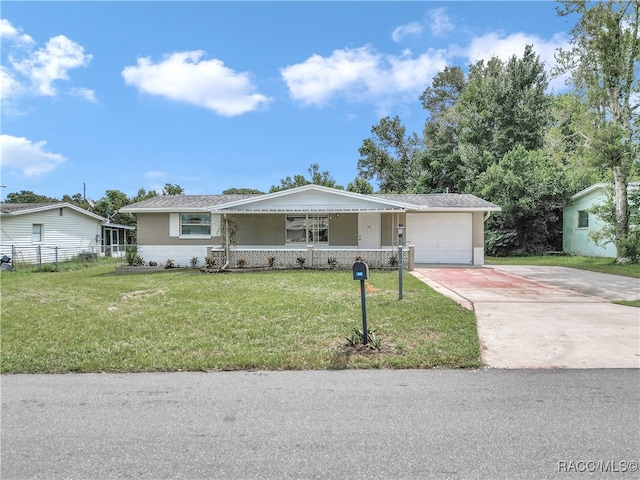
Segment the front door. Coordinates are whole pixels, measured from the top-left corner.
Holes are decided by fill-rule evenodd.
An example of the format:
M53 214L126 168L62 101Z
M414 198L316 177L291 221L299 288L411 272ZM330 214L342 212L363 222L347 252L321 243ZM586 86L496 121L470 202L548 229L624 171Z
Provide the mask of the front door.
M381 246L381 213L358 213L358 248L363 249L379 249Z

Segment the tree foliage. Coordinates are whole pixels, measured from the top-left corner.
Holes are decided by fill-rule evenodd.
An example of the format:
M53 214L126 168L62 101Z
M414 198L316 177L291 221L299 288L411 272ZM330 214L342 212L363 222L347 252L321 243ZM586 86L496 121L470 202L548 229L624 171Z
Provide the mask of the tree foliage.
M31 191L21 190L20 192L14 193L9 193L6 198L6 203L42 203L57 202L57 199L37 194Z
M310 184L314 184L343 190L343 187L336 184L336 182L328 171L320 171L320 168L318 164L311 164L307 171L310 176L309 180L303 175L296 175L292 178L288 176L281 180L281 184L278 186L271 186L270 193L298 187Z
M483 186L481 194L501 206L502 211L493 215L488 223L487 246L489 253L496 255L503 255L507 253L541 253L560 249L561 245L558 241L562 226L561 210L566 196L566 190L561 172L555 162L540 150L527 150L521 144L502 157L500 161L492 165L481 175L480 182Z
M627 256L629 228L629 212L627 189L630 178L638 167L639 155L637 110L639 106L640 74L640 40L638 33L640 18L640 0L629 0L625 1L609 0L591 3L580 0L564 0L558 10L560 16L579 14L579 19L572 30L571 48L557 51L558 73L570 73L572 83L592 115L592 128L589 139L593 157L597 165L610 171L613 180L615 213L614 221L615 241L619 261L624 261Z
M378 182L380 191L384 193L403 193L415 190L421 170L419 155L422 142L416 134L407 134L405 128L397 116L392 119L388 117L383 118L380 122L371 129L372 137L364 140L362 145L359 149L360 158L358 162L359 176L366 180L374 179Z

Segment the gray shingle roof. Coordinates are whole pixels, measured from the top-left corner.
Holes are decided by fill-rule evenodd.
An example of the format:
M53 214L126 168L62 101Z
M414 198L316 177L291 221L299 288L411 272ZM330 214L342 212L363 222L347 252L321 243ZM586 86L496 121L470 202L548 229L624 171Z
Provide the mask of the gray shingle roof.
M36 208L48 207L52 208L58 206L65 206L66 204L62 202L56 202L52 203L4 203L0 204L0 212L9 214L25 210L38 209Z
M365 195L380 200L384 200L403 203L408 208L414 207L422 209L440 209L444 208L459 209L480 209L495 210L500 209L497 205L470 194L443 193L441 194L377 194ZM124 207L122 211L127 211L181 209L203 209L240 200L263 197L267 194L230 194L228 195L164 195L155 197Z
M128 206L123 208L134 207L137 209L174 208L203 208L253 197L259 197L263 195L259 194L229 194L227 195L163 195L154 197Z
M469 194L447 193L440 194L371 194L371 196L383 199L391 200L421 207L434 208L495 208L498 206L474 195Z

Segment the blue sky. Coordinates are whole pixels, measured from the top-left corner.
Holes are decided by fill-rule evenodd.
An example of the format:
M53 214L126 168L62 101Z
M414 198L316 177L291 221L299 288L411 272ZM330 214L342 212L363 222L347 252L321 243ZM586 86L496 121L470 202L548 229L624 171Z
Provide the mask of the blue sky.
M167 1L57 2L3 1L0 18L2 119L0 143L2 196L23 190L58 198L80 192L97 201L111 188L133 196L141 188L160 191L166 183L181 185L187 194L217 194L231 187L267 190L285 177L304 174L313 162L345 186L357 176L358 149L382 117L399 115L408 131L421 133L426 117L418 98L436 73L448 65L465 66L481 58L520 56L528 42L551 67L555 48L568 45L570 20L556 16L555 2L269 2L171 2ZM564 88L558 78L551 84L556 93Z

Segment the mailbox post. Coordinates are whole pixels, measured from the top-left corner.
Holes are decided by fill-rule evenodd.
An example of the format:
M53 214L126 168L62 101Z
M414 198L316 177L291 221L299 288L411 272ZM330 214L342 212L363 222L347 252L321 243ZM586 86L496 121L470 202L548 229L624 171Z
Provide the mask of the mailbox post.
M398 257L399 279L399 300L403 300L403 237L404 225L399 223L397 227L398 237Z
M369 277L369 266L364 262L358 261L353 264L353 280L360 280L361 301L363 332L363 343L365 346L368 342L368 333L366 309L365 279L366 281Z

